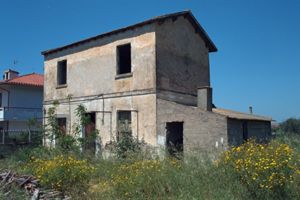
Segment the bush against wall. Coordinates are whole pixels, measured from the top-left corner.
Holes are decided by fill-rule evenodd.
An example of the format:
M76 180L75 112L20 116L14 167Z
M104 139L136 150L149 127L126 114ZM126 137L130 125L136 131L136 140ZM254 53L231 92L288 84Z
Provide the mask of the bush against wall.
M54 102L52 107L49 108L47 112L47 122L45 126L45 138L50 142L49 146L51 147L55 146L55 147L67 152L78 152L85 149L84 147L97 139L101 140L100 139L98 130L91 134L87 137L82 137L82 133L85 126L90 123L91 119L85 114L87 113L86 109L82 104L78 105L75 111L75 114L78 119L78 121L73 124L72 127L73 132L71 133L69 129L69 134L62 131L58 124L56 112L57 107L59 104L58 102ZM71 126L68 127L71 128Z

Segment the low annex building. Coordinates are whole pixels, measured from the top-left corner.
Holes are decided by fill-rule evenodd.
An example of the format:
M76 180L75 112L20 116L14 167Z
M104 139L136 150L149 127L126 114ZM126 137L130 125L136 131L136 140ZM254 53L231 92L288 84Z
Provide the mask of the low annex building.
M152 146L163 147L175 145L183 147L184 151L189 149L219 146L238 145L245 139L254 136L265 140L271 133L270 118L263 117L216 108L212 105L212 90L210 83L209 53L218 51L216 47L207 34L189 10L161 16L146 21L96 36L61 47L41 52L44 57L44 75L45 79L44 92L44 109L48 109L54 101L60 101L57 110L57 117L61 126L68 128L76 121L75 109L80 104L84 105L91 118L91 127L99 129L102 145L118 139L126 127L134 136ZM99 144L100 140L94 143Z

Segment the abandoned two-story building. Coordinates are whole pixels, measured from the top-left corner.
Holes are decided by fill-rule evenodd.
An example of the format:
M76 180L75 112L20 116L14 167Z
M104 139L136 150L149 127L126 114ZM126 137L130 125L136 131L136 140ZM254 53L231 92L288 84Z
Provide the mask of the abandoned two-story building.
M218 146L236 145L241 143L249 137L267 138L271 134L270 123L270 118L235 112L214 107L212 103L212 90L210 83L209 53L218 51L216 47L207 34L189 10L158 17L133 25L96 36L61 47L42 52L44 59L45 84L44 89L44 107L46 111L56 99L60 103L57 108L57 117L61 126L68 128L76 121L75 109L80 103L87 108L87 114L90 115L93 126L99 130L103 145L117 139L122 133L122 128L124 124L129 128L133 136L153 146L183 145L184 151L196 148L204 148Z

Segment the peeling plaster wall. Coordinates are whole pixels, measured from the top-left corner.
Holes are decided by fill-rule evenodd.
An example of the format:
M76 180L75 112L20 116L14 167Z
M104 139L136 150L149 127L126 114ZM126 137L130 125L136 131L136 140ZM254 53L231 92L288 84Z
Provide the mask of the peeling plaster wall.
M184 122L183 132L183 136L184 152L187 152L191 150L208 149L215 147L217 141L218 143L218 147L222 147L221 141L223 137L223 147L225 148L227 145L227 117L213 113L212 112L204 111L196 107L188 106L160 99L157 99L157 127L158 143L163 146L165 144L166 134L166 122Z
M49 101L57 99L65 99L69 93L75 97L113 93L150 89L154 89L156 84L155 73L155 39L154 24L142 27L100 39L95 40L87 43L48 55L45 58L44 68L45 74L45 82L44 101ZM131 43L132 69L132 77L115 80L117 68L116 47L127 43ZM67 59L67 87L63 88L57 89L57 61Z
M132 110L132 133L150 144L156 145L156 103L155 87L156 83L155 74L155 40L154 25L148 25L141 28L130 30L114 35L100 39L46 56L45 61L45 79L44 106L47 111L53 100L59 100L60 104L57 108L57 117L67 117L67 132L73 133L72 128L73 124L78 122L75 112L76 107L81 103L87 108L87 112L96 112L96 127L100 132L101 140L103 145L115 139L117 131L117 110ZM116 79L117 61L116 46L131 43L132 76L124 78ZM67 59L67 87L63 88L57 88L57 61ZM66 97L72 94L72 98L69 105Z
M184 17L180 17L175 20L170 19L161 24L156 24L157 56L157 88L159 93L166 93L169 91L177 92L178 94L190 95L189 104L197 105L196 94L197 96L197 88L201 86L210 86L209 58L208 54L208 50L203 40L195 31L194 27ZM186 98L181 101L186 104ZM165 96L169 94L161 94Z
M113 98L104 99L104 111L106 111L104 114L100 111L103 111L103 99L90 100L86 100L75 102L71 102L70 106L67 102L59 104L57 108L57 117L63 117L67 118L67 133L70 129L69 130L71 122L71 129L70 133L72 134L74 130L72 130L74 124L78 124L78 119L76 115L76 110L77 106L81 104L85 106L88 112L96 112L96 128L99 130L102 143L104 145L111 141L116 139L117 129L117 110L131 110L132 118L132 131L133 135L146 142L152 145L156 145L156 102L155 104L156 94L149 94L147 95L143 95L123 97ZM49 109L52 105L45 105L45 109ZM69 107L71 108L69 111Z

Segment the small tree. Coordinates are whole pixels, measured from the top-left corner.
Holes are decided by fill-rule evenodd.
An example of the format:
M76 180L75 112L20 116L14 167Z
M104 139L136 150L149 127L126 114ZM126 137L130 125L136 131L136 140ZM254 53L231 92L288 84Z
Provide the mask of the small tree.
M41 144L42 142L42 136L40 132L38 132L38 134L33 137L32 131L32 127L36 127L37 125L37 119L35 118L30 118L29 120L28 118L26 125L27 123L28 131L28 142L31 143L31 142ZM40 126L39 128L41 128Z
M46 139L49 139L50 143L50 147L52 147L54 145L53 143L57 137L60 133L60 131L56 117L56 109L59 104L59 102L58 101L54 101L52 105L53 106L49 108L47 112L47 120L44 128L45 136Z

